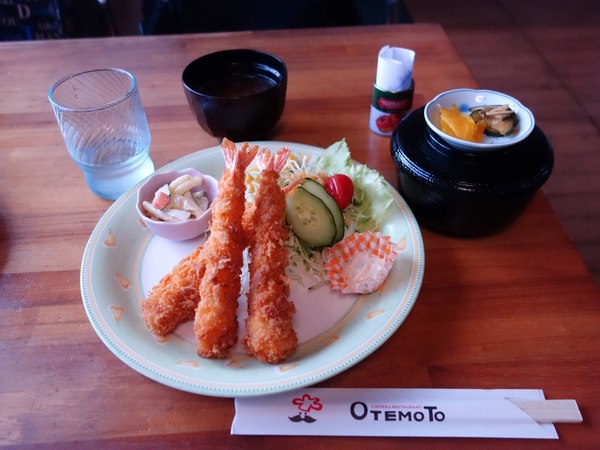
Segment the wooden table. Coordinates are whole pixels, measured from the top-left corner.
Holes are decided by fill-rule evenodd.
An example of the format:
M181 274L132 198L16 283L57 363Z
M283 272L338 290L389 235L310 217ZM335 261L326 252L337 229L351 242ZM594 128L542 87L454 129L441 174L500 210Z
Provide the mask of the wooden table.
M417 25L293 31L276 31L160 37L140 37L0 44L0 193L0 446L43 444L52 448L171 447L285 449L328 448L514 448L534 445L546 448L600 448L600 293L541 192L510 230L488 238L461 239L444 236L422 229L426 256L425 277L418 300L404 324L379 350L360 363L319 385L332 387L540 388L549 399L576 398L584 418L584 424L557 424L560 440L539 442L519 440L280 437L230 436L229 431L234 412L234 400L189 394L153 382L124 365L101 342L87 320L80 297L79 275L82 252L93 228L110 203L95 197L86 187L79 169L70 161L46 96L49 86L59 77L80 69L110 66L126 67L136 74L153 136L151 154L157 167L197 150L218 144L200 129L187 106L179 77L186 63L200 55L225 48L252 47L272 52L285 59L290 73L286 109L274 139L324 147L345 137L355 159L377 169L395 186L395 174L389 152L389 139L374 134L368 129L369 107L378 49L387 43L416 50L416 108L441 90L477 85L439 25Z

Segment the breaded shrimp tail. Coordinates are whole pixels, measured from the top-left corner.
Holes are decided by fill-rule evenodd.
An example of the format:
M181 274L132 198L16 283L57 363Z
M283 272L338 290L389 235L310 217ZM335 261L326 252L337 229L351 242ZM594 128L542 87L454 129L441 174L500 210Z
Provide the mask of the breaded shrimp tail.
M295 305L289 300L290 290L286 270L288 263L288 251L284 244L289 232L285 222L285 195L278 183L279 174L286 162L290 153L288 149L282 149L273 157L268 149L258 154L258 164L262 171L259 177L259 184L255 199L253 218L253 233L250 238L250 283L248 297L248 317L246 321L247 335L244 340L249 352L264 363L279 363L295 351L297 346L297 336L292 324L292 319L295 312Z
M150 330L157 335L164 336L170 333L183 321L193 319L200 297L198 286L204 272L205 264L203 257L203 249L201 245L190 255L180 261L170 272L162 278L158 284L151 289L146 298L141 304L142 316Z
M223 358L228 356L230 348L237 342L237 309L241 286L240 276L243 263L243 252L246 246L242 222L245 204L245 170L255 157L258 147L251 147L246 143L238 150L233 142L223 139L222 150L226 165L224 173L219 183L219 191L212 204L212 222L210 228L210 235L205 245L205 271L199 286L200 296L202 300L198 306L194 320L194 332L197 343L197 351L200 356Z

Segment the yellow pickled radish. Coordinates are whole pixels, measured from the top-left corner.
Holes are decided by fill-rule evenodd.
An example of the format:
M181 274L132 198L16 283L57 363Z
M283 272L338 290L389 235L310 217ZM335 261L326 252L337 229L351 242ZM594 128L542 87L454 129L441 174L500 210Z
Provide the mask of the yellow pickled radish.
M441 130L445 133L456 138L472 142L482 142L485 128L485 121L476 122L467 114L462 113L454 103L449 109L440 108L440 118Z

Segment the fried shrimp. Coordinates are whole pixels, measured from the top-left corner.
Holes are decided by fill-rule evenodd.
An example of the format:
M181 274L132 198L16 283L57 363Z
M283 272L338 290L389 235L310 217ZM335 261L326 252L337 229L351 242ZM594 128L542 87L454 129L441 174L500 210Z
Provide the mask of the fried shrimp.
M219 191L212 204L212 222L210 228L210 235L204 247L205 271L199 285L199 292L202 300L198 305L194 319L194 333L196 338L198 354L203 357L226 358L230 349L237 341L237 309L241 286L240 278L246 241L242 223L245 204L245 170L255 157L258 147L245 144L238 150L233 142L224 139L222 143L222 152L227 166L219 183Z
M141 303L142 316L148 327L155 335L165 336L171 332L182 322L194 318L196 308L200 299L198 286L204 272L205 266L203 255L203 248L201 245L190 255L183 259L149 291L147 298Z
M248 296L248 317L246 321L247 334L244 341L248 351L262 362L271 363L278 363L294 352L297 346L297 336L292 324L292 318L295 312L295 306L289 299L290 290L289 283L285 273L288 262L288 251L284 243L289 233L285 223L285 195L278 183L279 174L286 163L290 153L289 149L285 148L278 151L274 157L266 148L260 152L257 158L258 165L261 171L252 212L246 218L247 232L250 248L250 263L249 267L250 281Z

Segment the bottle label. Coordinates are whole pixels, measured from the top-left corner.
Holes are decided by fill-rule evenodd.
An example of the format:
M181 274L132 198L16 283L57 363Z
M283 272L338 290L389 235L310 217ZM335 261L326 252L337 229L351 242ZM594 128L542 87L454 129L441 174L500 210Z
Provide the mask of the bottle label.
M373 87L373 93L371 107L370 121L369 125L371 130L376 133L381 135L390 136L396 127L408 112L412 106L414 91L414 80L411 80L411 84L408 90L395 92L381 90L375 84Z

